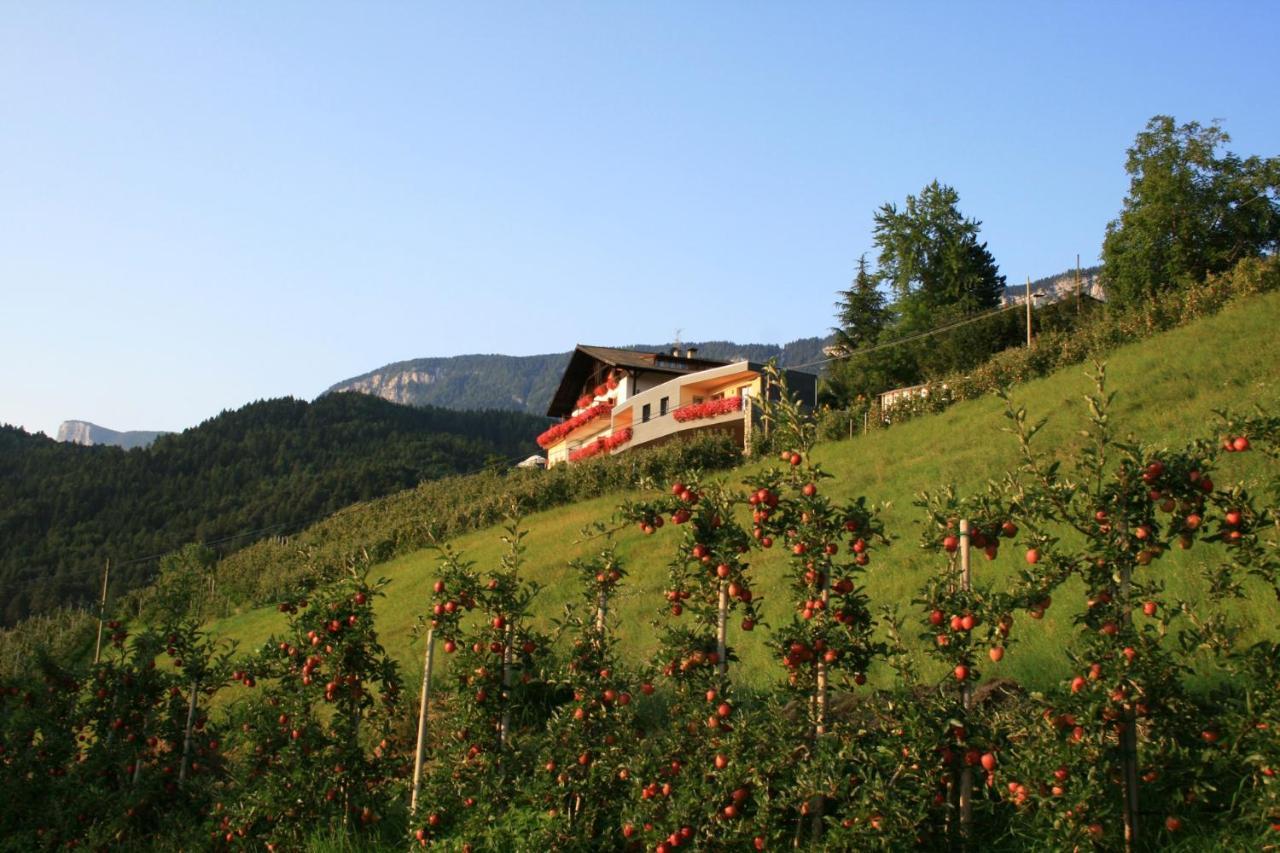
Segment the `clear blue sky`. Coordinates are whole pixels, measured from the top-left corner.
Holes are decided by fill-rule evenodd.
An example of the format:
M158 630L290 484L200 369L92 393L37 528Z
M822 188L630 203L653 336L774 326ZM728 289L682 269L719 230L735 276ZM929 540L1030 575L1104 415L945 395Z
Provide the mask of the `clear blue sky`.
M1222 119L1238 153L1280 154L1275 3L452 3L101 3L0 3L0 420L51 433L62 419L81 418L119 429L180 429L256 398L316 395L331 383L399 359L473 352L562 352L578 342L608 344L707 339L773 343L825 332L858 254L871 250L872 211L937 179L954 186L1011 282L1096 260L1106 222L1116 215L1127 186L1124 151L1150 116L1167 112L1181 121Z

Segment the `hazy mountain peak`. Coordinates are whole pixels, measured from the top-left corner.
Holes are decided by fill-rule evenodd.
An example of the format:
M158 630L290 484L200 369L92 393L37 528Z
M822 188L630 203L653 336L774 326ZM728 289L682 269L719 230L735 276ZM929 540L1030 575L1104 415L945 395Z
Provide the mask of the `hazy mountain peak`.
M73 443L89 446L96 445L110 445L130 449L148 446L158 437L167 433L159 431L117 431L85 421L77 420L63 421L58 430L57 441Z

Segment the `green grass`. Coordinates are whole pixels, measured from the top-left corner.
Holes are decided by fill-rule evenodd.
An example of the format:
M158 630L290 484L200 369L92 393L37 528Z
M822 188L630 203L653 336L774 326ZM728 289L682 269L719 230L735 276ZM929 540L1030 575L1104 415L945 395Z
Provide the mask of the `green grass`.
M944 412L851 440L820 445L814 455L835 478L824 489L839 501L862 493L885 507L883 518L895 544L875 553L865 581L874 606L898 604L916 625L910 602L928 572L938 570L941 557L918 549L920 511L912 503L916 493L955 483L964 494L976 491L1019 463L1014 438L1004 433L1003 403L992 397L958 404ZM1108 360L1108 387L1117 394L1112 420L1119 435L1131 434L1151 444L1176 446L1212 430L1214 409L1280 408L1280 294L1269 294L1237 303L1214 316L1114 351ZM639 495L617 493L527 517L526 576L545 585L535 605L544 630L578 594L567 561L592 554L599 543L580 541L579 530L590 522L609 519L619 502ZM657 644L652 626L665 586L666 568L679 534L667 528L650 538L629 527L617 537L618 552L632 576L613 606L623 655L632 663L642 663ZM373 575L389 578L388 594L376 607L381 640L413 683L421 665L422 643L411 634L416 618L428 608L436 561L435 553L421 550L377 567ZM1065 674L1063 646L1069 642L1079 589L1066 588L1041 623L1024 619L1015 629L1016 642L1001 665L987 667L987 675L1005 674L1031 687L1045 687ZM1082 439L1085 394L1093 390L1083 365L1015 388L1012 398L1035 418L1051 418L1037 440L1041 450L1067 455ZM733 673L740 684L763 687L781 674L767 648L768 627L760 627L751 635L732 630L729 638L743 661ZM782 579L785 555L777 549L759 554L752 567L755 590L764 596L765 620L779 626L790 618ZM212 626L216 634L238 640L243 648L253 648L284 627L284 618L266 607L226 618ZM1159 562L1170 596L1194 597L1198 588L1197 565L1215 557L1213 546L1199 545L1189 552L1173 552ZM1280 609L1271 593L1241 600L1235 613L1254 638L1272 634ZM459 537L453 544L483 570L497 564L504 547L495 528ZM1257 479L1266 458L1253 453L1225 458L1215 478L1220 485L1236 479ZM975 561L977 582L1000 583L1021 559L1008 547L995 562ZM755 466L747 466L725 476L736 483ZM885 685L888 672L871 673L873 681Z

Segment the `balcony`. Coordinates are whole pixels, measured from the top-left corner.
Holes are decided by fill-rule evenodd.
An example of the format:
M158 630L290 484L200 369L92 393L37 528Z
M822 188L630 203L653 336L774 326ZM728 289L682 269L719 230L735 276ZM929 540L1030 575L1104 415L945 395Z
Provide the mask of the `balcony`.
M628 426L632 431L632 439L625 447L636 447L666 440L674 436L711 428L731 433L739 443L745 445L750 429L750 404L747 398L759 393L759 372L745 361L673 379L638 394L618 406L613 413L615 431Z

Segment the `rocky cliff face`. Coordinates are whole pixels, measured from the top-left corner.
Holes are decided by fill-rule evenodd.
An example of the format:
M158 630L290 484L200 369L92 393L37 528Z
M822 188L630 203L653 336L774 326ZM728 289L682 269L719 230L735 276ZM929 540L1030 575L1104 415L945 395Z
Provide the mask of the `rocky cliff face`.
M540 415L544 413L568 357L568 353L531 356L477 355L418 359L386 365L368 373L335 384L327 392L353 391L371 395L403 405L431 405L460 410L498 409L524 411Z
M62 422L57 433L57 441L88 445L110 445L130 449L148 446L158 437L167 433L156 431L132 431L120 432L83 421L71 420Z
M1031 292L1037 295L1037 305L1044 305L1066 299L1075 299L1077 283L1074 270L1059 275L1039 279L1031 283ZM1080 280L1080 293L1099 301L1106 301L1106 294L1101 279L1101 267L1091 267L1083 271ZM1026 284L1010 283L1005 286L1001 304L1023 304L1026 298Z
M330 391L353 391L378 397L395 403L409 405L413 404L427 395L427 387L437 380L437 373L422 369L407 369L402 371L378 371L366 376L333 387Z

